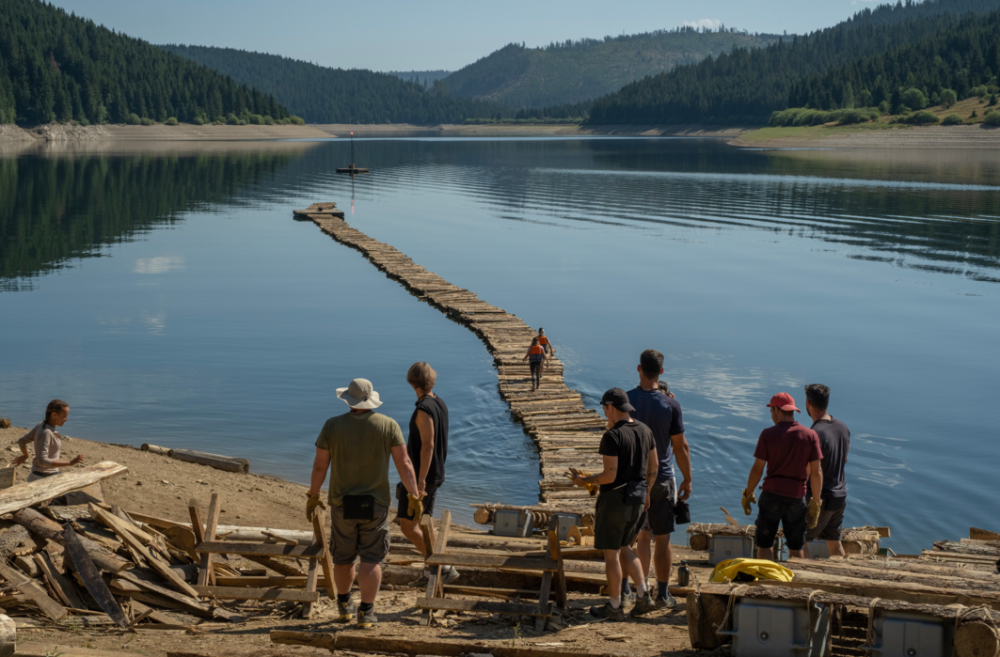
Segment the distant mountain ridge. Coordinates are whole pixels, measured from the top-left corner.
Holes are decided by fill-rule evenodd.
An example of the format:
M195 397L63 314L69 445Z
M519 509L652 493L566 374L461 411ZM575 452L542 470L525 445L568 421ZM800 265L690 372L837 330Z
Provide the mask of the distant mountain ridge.
M846 21L803 37L780 41L762 49L741 49L629 84L619 91L595 100L587 123L591 125L631 124L765 124L772 112L787 108L791 92L798 81L818 76L845 64L917 42L955 24L961 15L986 13L1000 9L1000 0L928 0L922 3L900 0L894 5L885 5L859 12Z
M490 104L468 99L453 98L390 74L358 69L329 68L281 56L226 48L167 44L158 47L208 67L270 94L289 107L292 112L310 123L406 123L423 124L460 123L469 118L514 114Z
M74 120L83 123L119 123L175 119L187 122L208 122L219 118L248 121L281 120L288 117L288 110L269 96L196 64L162 51L146 42L120 34L38 0L4 0L0 16L0 123L38 124Z
M521 44L512 43L444 78L441 83L455 97L485 100L516 109L538 108L579 103L616 91L627 84L651 75L671 70L678 65L695 63L736 47L762 47L782 37L767 34L755 35L731 30L705 31L685 27L634 35L554 43L544 48L528 48Z

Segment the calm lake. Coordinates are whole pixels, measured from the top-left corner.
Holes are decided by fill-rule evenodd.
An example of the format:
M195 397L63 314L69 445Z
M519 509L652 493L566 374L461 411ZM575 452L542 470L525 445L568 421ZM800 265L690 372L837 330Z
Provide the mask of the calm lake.
M759 431L770 423L765 403L776 391L789 391L804 409L803 384L821 382L832 387L831 413L852 428L846 526L891 525L896 552L929 548L934 540L966 537L970 526L996 527L996 430L989 419L1000 369L1000 159L993 153L774 151L739 150L713 140L603 138L359 139L357 163L374 171L353 181L333 172L350 161L348 142L188 145L0 157L0 414L25 427L40 421L47 400L59 396L73 407L65 433L108 442L191 448L249 458L252 470L307 483L316 435L326 419L348 409L333 393L355 377L370 378L386 403L381 409L405 427L416 399L404 376L413 361L428 360L439 372L437 391L451 406L451 446L441 504L471 525L470 502L534 503L539 475L536 450L498 397L492 360L477 337L383 276L357 252L335 243L312 224L293 222L290 211L320 201L336 201L352 224L460 286L546 330L566 366L566 380L594 407L607 387L634 387L639 352L656 347L667 357L665 376L682 405L695 473L692 515L696 521L721 521L720 505L737 512Z

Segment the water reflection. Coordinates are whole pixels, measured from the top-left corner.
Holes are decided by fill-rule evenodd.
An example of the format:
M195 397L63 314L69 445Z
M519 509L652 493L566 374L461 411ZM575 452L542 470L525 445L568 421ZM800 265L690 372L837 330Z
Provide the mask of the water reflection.
M71 259L100 257L102 247L134 239L155 228L173 226L181 213L193 208L234 199L241 190L274 174L309 148L307 144L291 144L263 150L224 144L202 150L198 155L176 155L179 145L161 155L120 157L81 155L76 149L58 157L0 158L0 290L31 289L31 279L43 273L65 267ZM135 273L156 274L183 267L183 258L166 256L136 260ZM87 143L74 145L89 151Z

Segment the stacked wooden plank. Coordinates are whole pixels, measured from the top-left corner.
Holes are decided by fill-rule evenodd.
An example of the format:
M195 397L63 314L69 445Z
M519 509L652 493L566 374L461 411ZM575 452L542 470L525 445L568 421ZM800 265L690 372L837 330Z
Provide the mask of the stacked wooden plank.
M440 310L478 335L495 358L500 394L509 403L512 416L523 424L527 432L538 445L541 471L540 492L542 503L549 510L565 510L575 512L593 512L593 502L586 490L573 487L564 474L570 465L589 471L600 470L602 461L596 450L607 423L596 411L585 406L579 392L568 387L563 380L563 363L552 357L546 362L541 385L533 390L528 364L522 360L536 332L521 319L478 298L475 293L452 284L421 266L392 246L371 238L328 211L331 203L321 203L296 213L310 219L335 240L359 251L390 278L399 282L417 297Z

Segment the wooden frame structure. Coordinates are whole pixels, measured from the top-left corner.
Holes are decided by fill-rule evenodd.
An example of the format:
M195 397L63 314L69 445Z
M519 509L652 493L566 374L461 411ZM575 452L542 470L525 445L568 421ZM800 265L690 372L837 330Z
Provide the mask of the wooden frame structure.
M435 533L430 516L424 516L421 521L427 558L425 562L431 569L425 597L416 599L416 608L423 610L421 625L431 625L435 610L481 612L532 616L536 618L535 628L538 633L544 629L546 621L552 614L552 605L549 600L553 587L556 603L560 608L565 608L567 603L566 579L557 528L551 527L548 533L548 549L541 555L484 555L474 550L448 549L448 541L451 525L451 511L446 509L442 514L440 534ZM486 596L509 597L510 592L515 594L515 602L503 602L447 598L443 581L443 566L485 568L522 573L541 573L541 583L537 604L520 602L517 591L502 591L483 588L455 587L456 591Z
M313 519L314 543L302 546L297 541L270 535L260 542L216 540L220 506L218 494L213 493L208 513L207 526L202 525L196 503L192 500L189 507L196 540L194 551L201 559L198 575L198 583L193 588L199 596L207 598L241 600L297 601L303 603L302 617L307 619L312 616L314 603L318 602L319 569L322 568L329 599L336 599L332 561L324 528L319 513ZM242 556L277 571L283 577L216 577L213 559L214 554L230 554ZM280 562L282 558L307 559L309 563L302 591L302 573L295 568Z

